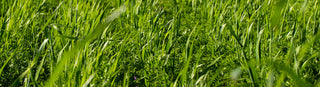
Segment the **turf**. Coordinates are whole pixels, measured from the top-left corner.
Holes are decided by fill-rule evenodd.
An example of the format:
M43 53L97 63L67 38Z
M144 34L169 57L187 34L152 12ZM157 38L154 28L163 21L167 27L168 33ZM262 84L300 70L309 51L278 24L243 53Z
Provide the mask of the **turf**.
M99 86L107 87L114 86L144 87L183 86L191 87L198 86L202 87L223 86L255 86L280 87L284 86L305 87L320 87L320 35L318 31L320 27L320 9L318 0L0 0L0 86L21 86L48 87L52 86L57 87L69 86L73 87L80 86L86 87Z

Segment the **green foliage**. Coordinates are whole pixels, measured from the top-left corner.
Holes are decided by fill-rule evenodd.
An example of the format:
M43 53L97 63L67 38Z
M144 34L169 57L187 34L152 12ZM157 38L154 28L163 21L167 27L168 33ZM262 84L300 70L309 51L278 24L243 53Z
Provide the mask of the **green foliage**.
M85 87L98 86L128 86L132 87L183 86L210 86L266 86L270 87L277 86L319 86L320 82L320 47L320 33L318 33L320 26L319 8L317 0L234 0L0 0L0 86L43 86L74 87L81 86Z

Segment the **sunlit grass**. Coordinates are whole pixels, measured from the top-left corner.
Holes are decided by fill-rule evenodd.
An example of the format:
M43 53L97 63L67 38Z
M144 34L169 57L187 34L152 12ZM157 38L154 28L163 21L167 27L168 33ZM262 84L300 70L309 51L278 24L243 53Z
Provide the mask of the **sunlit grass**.
M79 86L107 86L153 87L162 86L198 86L202 87L221 86L266 86L270 87L277 86L315 86L320 87L320 66L319 62L320 54L320 35L318 31L320 27L319 6L318 0L301 0L296 1L284 0L280 1L274 0L250 0L246 1L232 0L1 0L0 6L0 86L55 86L59 87L68 86L74 87Z

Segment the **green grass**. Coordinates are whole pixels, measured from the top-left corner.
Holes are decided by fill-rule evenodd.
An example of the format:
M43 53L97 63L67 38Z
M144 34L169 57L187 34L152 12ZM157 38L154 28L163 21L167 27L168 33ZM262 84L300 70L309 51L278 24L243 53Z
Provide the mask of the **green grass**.
M37 86L72 87L81 86L85 87L98 86L110 87L117 86L142 87L175 86L192 86L208 87L215 86L266 86L270 87L293 86L320 87L320 35L318 31L320 27L320 9L318 0L250 0L246 1L240 0L0 0L0 86Z

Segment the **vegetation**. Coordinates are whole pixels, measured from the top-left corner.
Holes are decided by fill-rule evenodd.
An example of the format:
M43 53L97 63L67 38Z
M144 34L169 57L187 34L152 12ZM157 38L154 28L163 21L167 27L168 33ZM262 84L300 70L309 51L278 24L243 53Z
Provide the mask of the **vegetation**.
M277 86L320 87L320 43L318 31L320 27L320 4L318 0L1 0L0 7L0 86L46 86L68 87L106 86L154 87L161 86L208 86L266 86L270 87Z

